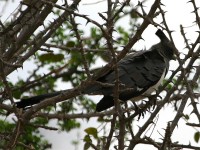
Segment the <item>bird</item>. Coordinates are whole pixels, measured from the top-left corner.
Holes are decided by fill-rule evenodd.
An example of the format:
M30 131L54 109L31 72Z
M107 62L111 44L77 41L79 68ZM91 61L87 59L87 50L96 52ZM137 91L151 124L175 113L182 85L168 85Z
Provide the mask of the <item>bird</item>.
M170 41L161 29L158 29L155 34L157 35L160 40L160 42L154 45L148 50L143 50L135 52L136 53L129 54L122 59L117 63L118 75L119 86L118 93L118 99L123 102L130 100L135 102L151 95L152 92L157 90L160 85L165 77L169 69L169 62L174 59L175 52L175 48L174 44ZM96 111L99 112L106 110L114 106L114 96L115 98L114 92L116 79L115 68L113 67L109 72L99 77L96 81L102 84L97 84L96 82L88 87L82 91L82 94L100 94L104 97L97 103L96 107ZM53 97L58 95L62 93L62 91L52 93L44 94L24 99L18 102L16 102L16 106L19 108L29 107L42 101L47 98ZM103 84L108 84L112 86L104 86Z

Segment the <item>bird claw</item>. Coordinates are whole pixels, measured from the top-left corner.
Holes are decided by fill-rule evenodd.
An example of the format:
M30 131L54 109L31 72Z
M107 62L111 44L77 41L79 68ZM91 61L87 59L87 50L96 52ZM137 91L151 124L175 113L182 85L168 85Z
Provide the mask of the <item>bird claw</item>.
M138 121L142 116L144 119L144 116L146 112L150 106L153 106L153 111L155 109L157 98L158 96L161 100L162 98L160 95L156 94L154 95L152 95L147 98L150 100L146 101L145 100L146 104L145 103L144 107L140 108L142 107L137 106L135 102L133 102L133 104L135 108L135 114L134 112L133 116L138 116Z
M134 101L133 104L135 108L135 113L132 115L137 116L138 116L138 121L141 117L142 115L143 119L146 111L146 110L142 108L141 108L138 106L137 105Z
M148 105L153 106L153 111L155 109L156 103L158 98L160 98L161 101L162 97L160 95L156 94L155 94L153 95L152 95L148 97L149 101L147 103Z
M138 112L134 112L138 114L138 120L142 117L143 119L146 112L146 110L141 108L136 111Z

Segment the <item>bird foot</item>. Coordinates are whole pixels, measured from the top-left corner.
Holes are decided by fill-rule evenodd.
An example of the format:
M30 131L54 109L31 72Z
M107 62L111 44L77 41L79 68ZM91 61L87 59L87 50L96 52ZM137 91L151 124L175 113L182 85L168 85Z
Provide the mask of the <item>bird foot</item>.
M161 99L163 98L159 95L157 94L153 94L155 95L152 95L148 97L149 101L147 101L146 105L150 106L148 107L153 106L153 111L155 109L156 103L159 97Z
M134 117L138 116L138 121L142 116L144 119L144 116L146 112L147 111L149 110L151 106L153 106L153 110L154 110L156 105L157 99L158 96L161 100L163 98L157 94L153 95L152 95L148 97L149 100L144 102L147 102L141 107L137 106L135 102L133 102L133 104L135 108L135 113L133 115Z
M138 116L138 121L141 117L141 115L144 119L144 116L146 111L147 110L138 106L137 105L134 101L133 104L135 108L135 113L132 115L137 116Z

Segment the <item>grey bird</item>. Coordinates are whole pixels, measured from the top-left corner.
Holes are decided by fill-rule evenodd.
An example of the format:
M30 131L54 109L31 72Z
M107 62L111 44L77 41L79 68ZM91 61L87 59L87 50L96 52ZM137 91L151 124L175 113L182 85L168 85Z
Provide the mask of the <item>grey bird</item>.
M148 50L139 51L133 54L129 54L117 63L118 71L119 87L118 96L119 100L124 101L124 102L128 100L136 101L150 95L153 91L157 90L158 86L159 86L166 75L168 71L169 67L169 61L174 59L175 46L173 44L159 28L155 34L162 40L159 43L154 45ZM85 94L100 94L105 96L98 102L96 107L96 111L100 112L114 106L114 93L116 77L114 67L106 74L97 79L96 81L109 84L114 86L103 86L103 84L99 84L95 83L87 88L81 93ZM16 103L18 108L24 108L28 106L36 104L47 98L53 97L59 95L62 91L57 92L48 94L45 94L21 100L21 101Z

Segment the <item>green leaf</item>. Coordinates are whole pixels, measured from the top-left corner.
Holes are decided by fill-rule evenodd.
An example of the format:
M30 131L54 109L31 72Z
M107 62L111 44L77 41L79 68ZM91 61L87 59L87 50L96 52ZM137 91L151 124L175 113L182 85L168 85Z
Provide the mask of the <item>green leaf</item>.
M68 41L66 45L68 47L74 47L75 46L75 42L73 41Z
M168 88L169 90L172 88L172 84L169 83L167 86L167 90Z
M190 116L189 118L189 115L185 114L187 115L184 115L185 119L189 120Z
M90 127L84 130L88 135L92 135L93 137L97 139L98 138L97 133L97 129L93 127Z
M44 54L40 56L39 55L39 60L42 62L58 62L63 60L64 59L64 55L62 54L58 54L49 53L45 54Z
M137 19L138 17L137 13L136 13L135 9L132 9L130 13L130 17L134 19Z
M196 143L198 143L200 138L200 132L196 132L194 135L194 139Z
M61 128L61 130L70 131L71 129L78 128L80 127L80 123L78 122L76 121L78 120L71 120L73 119L70 120L66 119L68 120L59 121L58 124Z
M85 143L84 146L84 150L88 150L90 148L90 144L89 143Z
M22 92L21 92L18 90L13 92L13 97L17 99L20 99Z
M89 135L85 135L84 139L82 139L86 142L92 142L92 141Z

